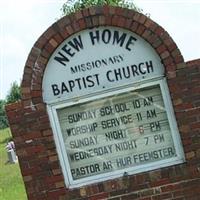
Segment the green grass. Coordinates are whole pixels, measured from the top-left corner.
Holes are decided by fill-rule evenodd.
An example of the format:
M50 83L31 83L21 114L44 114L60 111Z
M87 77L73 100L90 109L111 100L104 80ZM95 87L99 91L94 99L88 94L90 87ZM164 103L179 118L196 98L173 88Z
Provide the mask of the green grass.
M7 142L11 136L10 130L8 129L3 129L5 130L0 130L0 200L27 200L27 198L25 190L24 185L18 163L16 164L11 164L7 163L7 153L5 147Z

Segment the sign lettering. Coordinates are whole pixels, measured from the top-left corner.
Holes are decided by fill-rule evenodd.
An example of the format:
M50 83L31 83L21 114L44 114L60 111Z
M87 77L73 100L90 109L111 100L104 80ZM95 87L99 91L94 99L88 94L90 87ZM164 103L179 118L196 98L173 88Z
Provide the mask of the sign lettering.
M145 163L149 163L174 157L176 156L176 154L170 129L167 116L159 86L158 85L148 89L125 93L117 96L112 96L105 99L78 105L75 107L67 107L58 110L58 116L69 160L72 176L74 180L80 179L86 177L112 171ZM108 163L104 161L109 160Z
M44 101L48 103L57 100L63 100L87 95L94 91L105 91L108 89L116 88L117 84L125 85L138 82L138 81L155 77L162 76L164 73L163 66L160 61L160 59L153 48L144 40L137 35L129 31L115 27L101 27L83 31L72 36L65 40L55 51L49 61L46 68L43 81L43 93Z

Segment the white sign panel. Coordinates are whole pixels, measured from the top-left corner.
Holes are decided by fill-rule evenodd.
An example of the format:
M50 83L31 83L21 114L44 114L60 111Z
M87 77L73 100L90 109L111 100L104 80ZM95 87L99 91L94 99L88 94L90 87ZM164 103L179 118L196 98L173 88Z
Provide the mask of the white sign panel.
M132 174L180 163L184 162L184 156L171 104L167 86L164 78L164 68L159 57L151 46L143 39L137 35L129 31L115 27L100 27L82 31L66 39L55 51L50 58L45 71L43 81L43 99L47 104L60 161L67 186L72 187L77 187L88 184L122 176L125 173Z
M89 94L92 92L104 92L107 90L116 88L116 86L122 86L153 78L162 76L164 73L164 69L160 59L153 48L143 39L137 35L129 31L115 27L100 27L98 28L88 29L78 33L68 38L55 50L48 63L44 74L43 83L43 97L45 102L50 103L58 101L81 97Z
M165 107L163 101L159 85L156 86L135 91L129 92L90 102L60 109L57 110L59 121L61 128L62 136L71 171L71 175L75 181L76 180L94 175L102 174L122 169L126 171L126 168L134 167L148 163L152 163L163 160L176 157L177 156L173 141Z

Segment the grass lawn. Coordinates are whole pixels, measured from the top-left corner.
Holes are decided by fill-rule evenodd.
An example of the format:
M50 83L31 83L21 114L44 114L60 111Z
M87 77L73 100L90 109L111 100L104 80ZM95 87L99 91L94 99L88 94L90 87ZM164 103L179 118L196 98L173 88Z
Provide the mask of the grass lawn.
M27 197L25 191L24 185L19 167L18 163L16 164L11 164L7 163L7 153L5 147L7 142L11 136L10 130L8 129L3 129L5 130L0 130L0 200L27 200Z

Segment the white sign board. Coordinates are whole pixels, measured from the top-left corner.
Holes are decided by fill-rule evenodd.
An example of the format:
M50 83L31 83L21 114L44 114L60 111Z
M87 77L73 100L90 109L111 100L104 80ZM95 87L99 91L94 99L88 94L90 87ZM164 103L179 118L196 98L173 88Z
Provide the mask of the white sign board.
M164 79L164 68L159 57L151 46L147 42L137 35L129 31L114 27L100 27L82 31L66 39L55 51L50 58L45 71L43 81L43 96L44 100L47 104L59 157L67 187L77 187L88 184L122 176L125 173L132 174L168 166L184 162L184 156L168 91L168 88Z
M48 63L44 74L43 83L43 97L45 102L49 103L74 98L78 98L89 94L93 92L105 91L109 89L114 89L118 85L122 86L161 76L164 74L164 69L159 57L151 46L143 39L137 35L129 31L114 27L98 27L100 28L87 29L68 38L55 50Z

